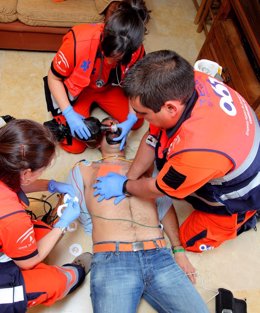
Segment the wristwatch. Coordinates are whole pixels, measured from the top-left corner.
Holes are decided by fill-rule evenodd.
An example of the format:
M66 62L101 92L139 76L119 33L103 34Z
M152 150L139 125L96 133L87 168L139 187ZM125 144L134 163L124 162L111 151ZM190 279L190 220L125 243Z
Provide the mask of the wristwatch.
M124 195L128 197L128 196L132 196L131 195L126 189L126 185L129 179L126 179L124 183L123 182L123 186L122 191Z

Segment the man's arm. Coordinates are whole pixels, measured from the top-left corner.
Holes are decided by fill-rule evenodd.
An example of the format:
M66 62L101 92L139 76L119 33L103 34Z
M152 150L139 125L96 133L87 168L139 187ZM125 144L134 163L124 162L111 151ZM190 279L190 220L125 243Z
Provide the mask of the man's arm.
M140 144L133 162L130 167L129 172L128 170L127 177L130 179L135 180L142 176L152 165L154 161L155 157L155 155L154 148L150 146L146 143L146 140L149 134L148 130L144 135L142 139Z
M155 152L153 147L147 144L146 140L149 135L149 130L144 135L142 139L133 162L127 174L128 180L125 185L125 191L132 195L139 197L145 198L154 199L163 195L157 188L155 184L156 180L155 178L147 178L145 177L139 178L150 169L154 162L155 158Z
M143 177L139 179L135 180L131 180L126 176L118 174L114 172L110 172L105 176L101 176L97 177L97 182L93 185L94 191L94 196L98 196L98 202L99 202L105 199L109 199L113 197L116 198L114 203L117 204L122 200L129 194L138 197L148 199L157 199L155 198L165 195L157 189L156 184L156 178L147 178Z
M98 200L99 202L105 199L109 199L113 197L118 198L114 204L118 204L125 196L126 192L130 193L131 195L138 196L142 198L150 199L154 199L164 194L158 190L155 184L156 179L152 178L139 178L150 169L154 162L155 156L154 148L147 144L146 140L149 134L148 130L143 137L140 144L134 160L126 176L123 176L112 172L108 173L108 175L100 177L97 177L97 183L92 186L95 188L94 195L99 197Z
M172 246L174 248L177 250L181 250L184 249L182 245L179 236L179 227L178 218L174 206L172 205L169 209L166 214L161 221L163 225L166 234L169 239ZM190 262L184 251L174 252L174 257L177 263L188 276L192 283L196 283L195 269L191 263Z
M156 178L148 178L142 177L142 178L135 180L127 180L125 184L124 192L125 192L134 196L147 199L155 199L164 195L162 192L157 189L156 184Z

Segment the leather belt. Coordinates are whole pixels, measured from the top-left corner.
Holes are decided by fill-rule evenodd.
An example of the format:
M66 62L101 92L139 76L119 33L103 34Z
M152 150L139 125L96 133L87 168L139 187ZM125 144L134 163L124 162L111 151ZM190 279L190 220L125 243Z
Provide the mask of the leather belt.
M93 246L93 251L94 253L103 252L114 252L118 251L123 252L134 252L144 250L148 250L162 248L166 247L166 243L165 239L161 238L157 239L147 241L127 242L105 242L95 243Z

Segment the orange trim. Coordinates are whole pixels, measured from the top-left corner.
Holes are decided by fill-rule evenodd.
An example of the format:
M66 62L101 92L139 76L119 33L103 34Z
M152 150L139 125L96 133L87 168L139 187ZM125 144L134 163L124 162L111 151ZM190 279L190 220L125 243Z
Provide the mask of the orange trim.
M138 251L145 250L149 250L153 249L166 247L166 243L165 239L154 239L156 240L144 241L135 242L127 243L123 243L119 242L118 245L118 251L125 252ZM108 242L104 243L98 243L94 244L93 248L93 252L95 253L104 252L115 252L116 250L116 242Z

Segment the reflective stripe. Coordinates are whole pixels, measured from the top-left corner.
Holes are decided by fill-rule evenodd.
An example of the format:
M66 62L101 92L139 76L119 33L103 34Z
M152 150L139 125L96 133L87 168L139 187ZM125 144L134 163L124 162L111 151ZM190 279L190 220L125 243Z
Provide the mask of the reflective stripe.
M60 297L62 298L66 296L70 290L74 287L77 282L78 284L79 278L78 271L76 267L72 266L64 266L62 267L54 266L67 277L66 288L63 295ZM73 271L75 276L74 279L72 273L69 271Z
M260 185L260 171L255 178L246 186L238 190L225 194L220 197L222 201L223 200L234 199L241 197L242 197L251 191L251 190Z
M255 125L255 139L252 147L247 157L243 163L238 168L221 178L211 180L209 183L212 185L221 185L225 182L231 181L233 179L239 176L243 173L248 169L255 159L258 151L259 150L260 140L260 131L259 124L257 118L255 114L253 114L254 121Z
M195 193L190 194L191 197L194 197L199 199L203 202L209 205L214 207L215 206L219 206L217 207L221 206L225 207L225 205L223 203L219 202L215 201L217 202L213 202L206 200L206 199L199 196Z
M24 290L22 285L11 288L4 288L0 289L0 304L7 304L17 302L24 301Z
M5 263L11 261L12 259L8 257L8 256L3 253L0 253L0 263Z

